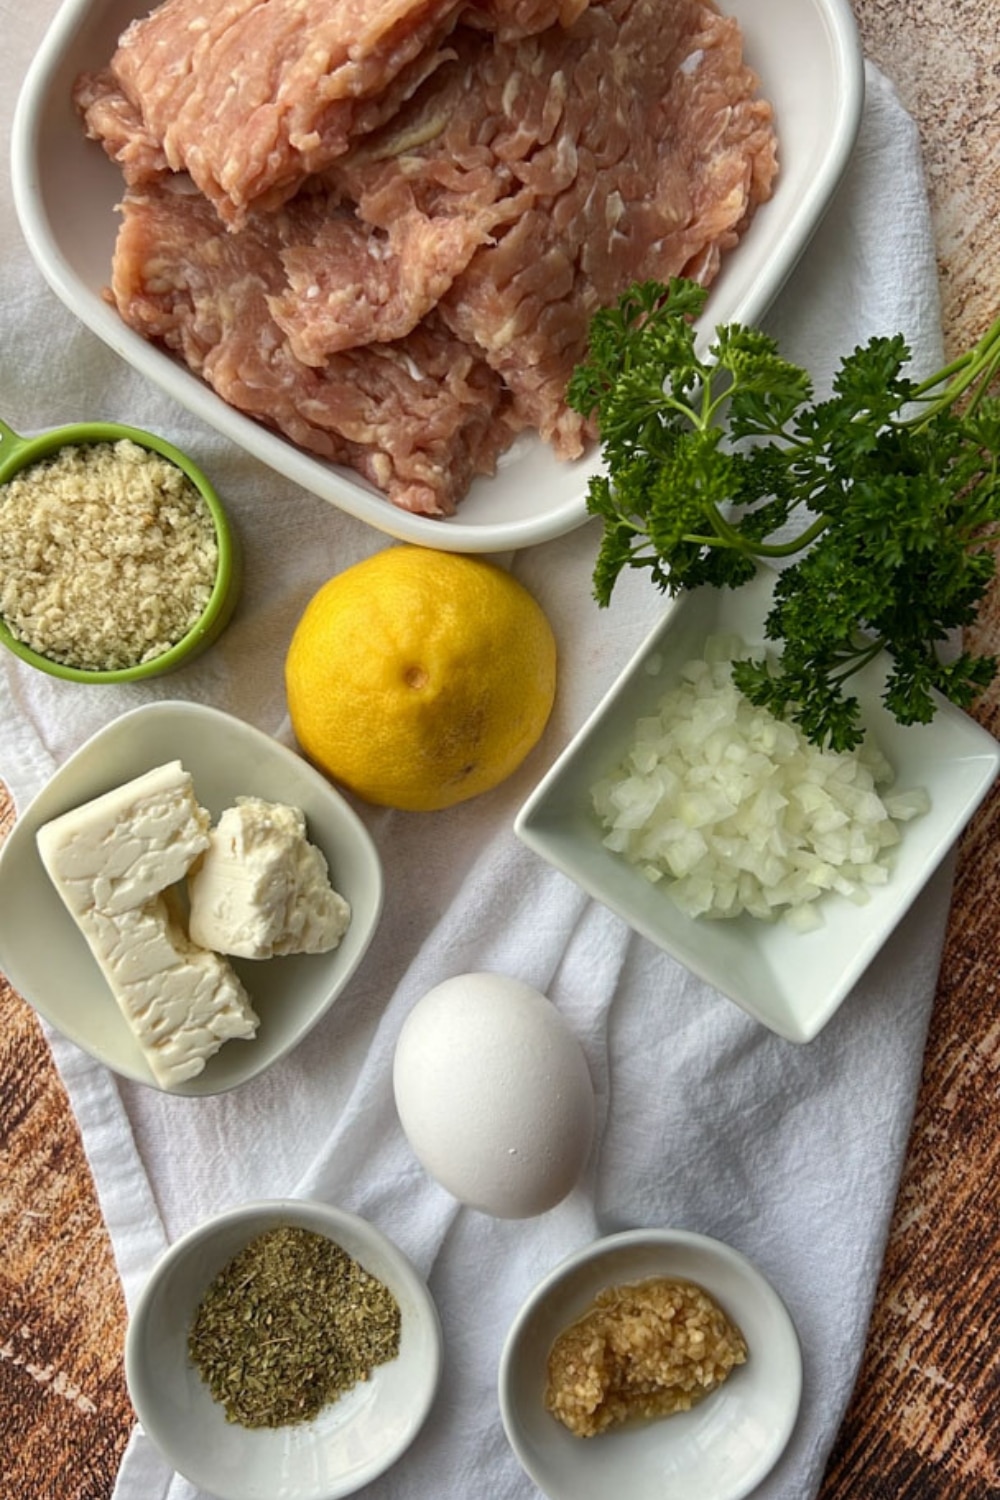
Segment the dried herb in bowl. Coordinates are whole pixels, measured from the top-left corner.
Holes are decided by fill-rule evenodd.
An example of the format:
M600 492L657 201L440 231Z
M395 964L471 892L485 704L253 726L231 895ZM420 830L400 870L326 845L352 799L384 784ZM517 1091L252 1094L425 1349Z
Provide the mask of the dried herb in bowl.
M249 1428L279 1427L307 1421L399 1353L401 1309L391 1291L326 1236L297 1226L281 1226L258 1235L217 1274L198 1307L187 1345L190 1358L231 1421Z

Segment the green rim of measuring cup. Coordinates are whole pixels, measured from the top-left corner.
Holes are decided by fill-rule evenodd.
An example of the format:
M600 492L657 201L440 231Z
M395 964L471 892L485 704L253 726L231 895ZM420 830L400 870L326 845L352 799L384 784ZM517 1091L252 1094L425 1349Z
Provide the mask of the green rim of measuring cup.
M218 549L216 576L210 598L195 624L178 642L156 658L125 668L110 670L86 670L49 659L16 638L0 615L0 643L20 659L51 676L78 683L105 684L137 682L161 676L191 662L218 638L230 619L238 601L242 582L242 560L238 541L214 486L186 454L168 441L148 431L116 423L95 422L66 425L25 440L0 421L0 486L27 467L68 446L128 440L158 453L182 470L203 496L212 518Z

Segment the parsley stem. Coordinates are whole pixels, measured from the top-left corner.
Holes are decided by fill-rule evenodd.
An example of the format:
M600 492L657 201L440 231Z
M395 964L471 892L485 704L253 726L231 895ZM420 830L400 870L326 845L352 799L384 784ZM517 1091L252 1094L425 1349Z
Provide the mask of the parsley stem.
M925 426L941 412L951 407L966 390L977 386L969 408L973 409L985 396L1000 368L1000 319L997 319L973 348L957 358L937 373L914 388L913 399L927 402L919 415L906 424L919 428ZM925 399L934 391L940 391L940 395L933 401Z
M712 507L711 518L717 529L721 542L747 556L765 558L777 558L794 555L825 530L829 523L827 516L820 516L802 533L783 543L770 543L752 540L726 521L716 507Z
M832 683L839 684L843 682L860 670L877 657L885 647L886 642L880 636L863 648L860 648L841 670L829 672L829 679Z
M802 532L782 543L754 542L728 523L714 505L706 512L715 529L715 535L703 535L687 531L682 538L686 544L714 547L727 547L749 556L764 558L778 558L795 555L824 532L830 524L830 518L822 514Z
M709 504L706 509L707 516L721 542L742 552L747 550L746 540L735 527L731 526L723 516L717 505Z
M748 548L754 555L763 558L778 558L795 555L823 533L830 524L830 518L822 514L802 532L783 543L769 543L759 542Z

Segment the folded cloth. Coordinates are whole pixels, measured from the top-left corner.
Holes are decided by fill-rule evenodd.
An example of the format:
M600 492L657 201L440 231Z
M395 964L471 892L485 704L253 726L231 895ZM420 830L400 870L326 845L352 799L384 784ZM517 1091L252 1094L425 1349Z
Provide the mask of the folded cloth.
M166 1244L208 1215L245 1199L313 1195L369 1217L404 1249L427 1278L442 1316L446 1352L442 1390L425 1428L399 1465L364 1491L376 1500L478 1495L527 1500L537 1492L506 1444L497 1410L496 1371L503 1335L531 1286L563 1256L598 1235L638 1225L680 1226L722 1238L755 1260L786 1301L801 1335L806 1373L803 1408L788 1450L758 1492L767 1500L804 1500L816 1491L858 1368L913 1109L949 894L948 872L941 872L821 1036L804 1048L782 1042L642 939L516 841L511 821L532 786L608 687L665 606L645 577L624 578L608 611L592 604L589 581L598 539L593 525L515 556L511 568L545 606L561 646L559 699L543 740L518 773L494 792L439 815L412 815L359 807L385 863L388 894L379 934L346 993L309 1038L264 1077L222 1098L178 1099L118 1079L58 1035L48 1036L81 1131L129 1305ZM169 679L127 688L89 688L53 681L6 656L1 665L0 771L21 807L87 735L141 701L179 696L219 705L291 744L282 684L283 651L305 602L324 579L386 544L386 539L257 465L150 387L73 320L43 285L16 233L9 200L0 218L4 355L0 376L3 415L19 430L85 417L112 416L160 431L196 454L227 499L248 554L246 595L230 630L203 660ZM598 1097L598 1138L582 1181L564 1203L537 1219L510 1223L461 1207L420 1170L400 1130L391 1095L391 1057L403 1019L424 991L454 973L484 969L513 974L548 993L584 1046ZM841 354L876 333L908 332L918 369L929 371L941 357L935 264L916 133L886 80L870 66L864 123L851 167L815 240L766 320L787 354L811 367L821 389ZM136 1430L121 1467L114 1500L186 1500L194 1494ZM39 21L2 0L17 63L25 64Z

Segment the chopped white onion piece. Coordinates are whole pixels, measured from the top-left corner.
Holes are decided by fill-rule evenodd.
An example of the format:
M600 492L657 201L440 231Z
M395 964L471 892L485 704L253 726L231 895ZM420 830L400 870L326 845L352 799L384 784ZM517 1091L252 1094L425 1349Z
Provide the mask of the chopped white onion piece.
M923 787L891 794L886 797L885 803L891 817L899 821L907 821L915 816L926 813L930 807L929 795Z
M857 905L869 900L870 889L889 879L888 853L901 837L898 824L929 810L926 790L879 792L892 783L893 771L883 754L867 740L856 752L838 753L812 746L798 728L749 703L732 683L731 661L748 655L746 643L732 636L707 640L703 658L684 663L679 684L665 694L657 714L637 721L626 762L592 788L594 808L605 831L604 845L632 862L651 883L664 879L674 901L688 916L733 917L745 912L768 921L781 914L795 930L806 933L822 923L814 904L825 891L836 891Z

